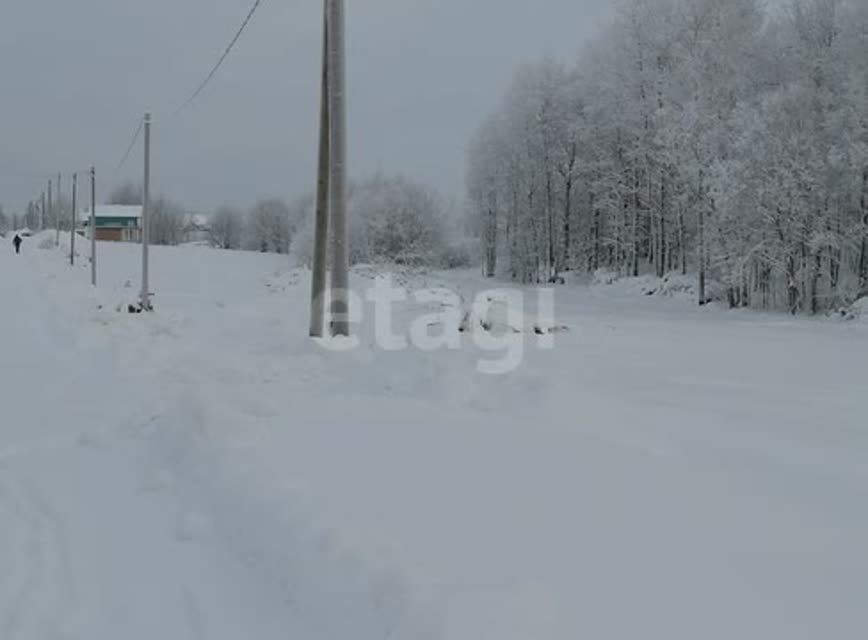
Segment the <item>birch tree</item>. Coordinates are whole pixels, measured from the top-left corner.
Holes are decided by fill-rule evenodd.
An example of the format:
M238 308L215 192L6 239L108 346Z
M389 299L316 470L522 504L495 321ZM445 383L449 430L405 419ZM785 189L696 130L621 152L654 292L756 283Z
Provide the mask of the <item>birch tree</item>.
M573 69L548 60L517 70L515 81L474 139L468 157L469 210L483 231L485 271L528 283L555 279L563 269L611 269L627 275L676 271L695 274L700 305L716 297L734 306L754 306L814 314L846 303L868 287L868 50L865 2L842 0L791 0L785 10L767 14L759 0L623 0L611 24L584 52Z

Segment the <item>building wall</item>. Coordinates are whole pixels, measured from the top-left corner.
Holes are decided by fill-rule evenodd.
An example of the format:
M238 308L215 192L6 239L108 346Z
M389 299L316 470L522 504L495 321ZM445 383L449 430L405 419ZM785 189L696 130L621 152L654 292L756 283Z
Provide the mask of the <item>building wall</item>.
M96 234L96 239L100 241L121 242L141 242L140 230L136 228L117 228L97 227Z
M118 242L122 241L122 229L106 228L97 228L96 233L96 239L100 241L107 241Z

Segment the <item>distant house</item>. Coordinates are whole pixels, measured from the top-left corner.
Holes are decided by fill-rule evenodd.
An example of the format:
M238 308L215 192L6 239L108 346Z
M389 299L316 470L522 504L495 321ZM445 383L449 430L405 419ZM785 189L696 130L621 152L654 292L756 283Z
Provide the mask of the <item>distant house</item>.
M187 214L184 219L184 225L183 230L184 238L184 242L189 243L210 241L211 237L211 229L209 217L203 214Z
M137 205L97 205L95 213L96 239L103 241L126 242L141 242L141 232L142 207ZM91 212L87 210L80 213L81 226L88 231L88 236L91 236L89 231Z

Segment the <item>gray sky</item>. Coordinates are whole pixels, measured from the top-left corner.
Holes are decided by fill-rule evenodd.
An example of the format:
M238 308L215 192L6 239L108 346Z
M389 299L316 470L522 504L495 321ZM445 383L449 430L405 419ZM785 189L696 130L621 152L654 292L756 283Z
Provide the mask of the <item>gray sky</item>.
M215 62L249 8L249 0L4 0L0 9L0 202L10 211L38 196L50 173L67 172L97 163L102 192L127 178L140 179L140 147L120 173L114 171L145 108L154 111L154 188L193 208L205 209L225 202L245 206L260 196L292 197L310 189L314 182L322 0L265 0L232 56L200 98L178 118L173 114ZM351 175L361 178L378 170L399 172L437 187L445 196L462 196L466 143L471 133L494 106L520 64L548 54L570 60L611 10L611 0L348 0L349 119Z

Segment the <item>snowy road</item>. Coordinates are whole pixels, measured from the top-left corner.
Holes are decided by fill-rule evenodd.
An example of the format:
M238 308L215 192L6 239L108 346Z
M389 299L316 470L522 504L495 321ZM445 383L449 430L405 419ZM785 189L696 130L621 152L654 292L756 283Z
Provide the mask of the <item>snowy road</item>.
M127 245L102 245L100 294L88 292L86 268L70 269L56 252L27 248L19 259L0 243L0 356L0 640L59 640L291 638L310 640L565 640L697 640L860 640L868 636L868 426L864 399L868 375L868 329L862 325L707 309L603 288L562 288L557 317L571 328L550 352L528 348L520 368L506 376L480 376L476 350L382 352L364 335L360 349L342 354L321 350L304 337L308 292L304 275L287 269L284 258L186 247L153 251L157 313L136 317L96 305L128 298L140 264L137 249ZM481 284L473 274L425 274L414 286L445 284L469 293ZM398 309L395 325L403 326L422 310L409 305Z
M146 407L157 398L155 386L121 365L110 349L80 342L89 334L75 329L81 304L72 302L73 293L45 278L37 253L26 251L16 259L5 242L0 242L0 326L2 367L0 393L0 636L3 640L232 639L246 637L293 638L294 622L286 603L259 586L245 566L209 534L207 520L192 511L175 490L171 473L150 456L140 434L155 417Z

